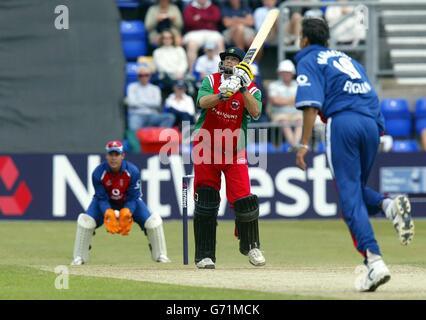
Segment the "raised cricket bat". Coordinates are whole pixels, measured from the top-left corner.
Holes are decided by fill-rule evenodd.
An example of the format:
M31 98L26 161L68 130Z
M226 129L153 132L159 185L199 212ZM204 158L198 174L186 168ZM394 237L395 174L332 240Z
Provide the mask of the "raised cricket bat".
M279 15L279 9L275 8L270 10L267 15L264 21L254 39L243 60L245 63L251 64L254 60L261 47L262 47L271 30Z

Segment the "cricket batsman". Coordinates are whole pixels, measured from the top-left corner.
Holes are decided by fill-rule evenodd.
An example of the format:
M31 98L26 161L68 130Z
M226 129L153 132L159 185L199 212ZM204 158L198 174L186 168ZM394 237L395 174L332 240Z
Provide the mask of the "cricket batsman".
M303 135L296 157L296 163L299 168L306 170L305 156L309 149L309 143L315 119L319 112L326 121L326 150L329 166L335 180L344 219L350 231L357 250L363 255L368 271L356 288L361 291L374 291L381 285L390 280L390 272L384 261L368 217L382 212L392 221L402 244L407 245L412 241L414 234L414 227L409 199L403 195L390 199L366 186L378 150L380 138L384 131L384 120L380 109L378 97L361 64L344 53L327 48L329 36L329 27L324 20L316 18L305 18L302 23L300 46L301 50L296 54L298 88L296 98L296 107L303 110Z
M194 216L195 262L197 267L201 269L214 269L216 260L216 234L217 218L220 202L221 172L225 175L227 200L235 212L235 233L239 240L239 250L244 255L248 255L250 263L255 266L262 266L266 263L260 248L259 231L258 227L259 205L257 195L251 194L246 153L245 149L247 124L251 118L257 119L261 112L261 93L252 81L254 77L250 65L242 61L245 55L245 51L232 46L220 54L219 72L210 75L204 78L197 97L197 103L202 109L201 114L195 126L193 156L194 164L194 191L195 209ZM217 136L218 131L225 134Z
M81 265L88 262L92 239L95 230L104 224L107 232L125 236L130 233L134 220L147 235L152 259L157 262L170 262L167 252L161 216L150 213L142 198L141 190L140 171L134 164L124 160L123 144L117 140L106 143L106 162L101 163L94 171L92 175L92 181L95 191L93 199L88 208L86 213L81 213L78 218L72 265Z

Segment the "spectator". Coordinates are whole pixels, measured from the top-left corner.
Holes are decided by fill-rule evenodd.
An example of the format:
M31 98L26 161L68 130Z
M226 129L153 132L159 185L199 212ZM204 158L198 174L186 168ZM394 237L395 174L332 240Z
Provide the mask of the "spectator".
M252 120L252 123L262 123L269 122L270 120L268 116L268 112L267 103L268 100L267 93L263 85L263 80L262 76L260 72L260 68L256 62L253 62L251 65L252 70L255 77L254 80L255 83L257 88L262 92L262 108L260 116L257 120Z
M226 3L222 9L222 23L226 29L223 33L225 39L225 43L229 45L234 45L244 50L249 47L252 42L254 38L255 34L253 27L254 25L254 21L251 10L248 6L242 5L241 0L229 0L227 4Z
M149 41L152 46L156 47L159 45L160 35L163 30L168 29L174 33L176 45L181 45L181 31L183 27L183 20L182 15L179 9L175 4L171 4L169 0L159 0L158 4L150 6L145 17L145 26L149 34Z
M283 132L286 140L293 148L300 142L302 131L302 127L303 113L295 108L295 99L297 88L297 83L293 78L295 74L295 65L289 60L285 60L280 63L277 71L279 75L279 80L272 82L269 86L269 99L271 106L270 113L271 111L271 118L273 122L281 124L283 128ZM293 132L292 127L296 127Z
M330 35L332 40L339 44L346 44L357 45L361 40L365 40L366 36L366 27L360 23L360 19L357 15L362 13L354 13L354 6L348 6L328 6L325 13L325 17L330 27L331 35ZM343 2L347 2L347 0L337 0Z
M183 42L186 46L187 50L188 62L190 73L192 73L195 61L198 55L199 48L203 47L207 41L212 41L216 43L218 50L223 51L224 49L224 41L223 37L219 31L219 25L221 21L221 16L220 9L209 0L195 0L185 8L183 13L185 26L187 32L183 38Z
M221 62L217 49L215 42L206 42L204 49L205 54L197 58L194 69L197 76L197 80L201 80L212 73L217 72L219 63Z
M290 16L290 22L286 26L286 32L287 36L284 40L286 44L297 44L298 41L296 41L299 37L301 30L301 25L302 15L298 12L292 12ZM254 19L256 33L259 30L269 11L277 6L277 0L262 0L263 6L258 8L254 12ZM277 45L278 37L278 23L275 24L268 37L266 43L273 45Z
M174 80L183 79L188 67L185 50L180 46L176 46L174 34L169 30L164 30L161 34L159 43L160 47L154 50L153 55L154 64L158 73L158 80L162 83L162 88L170 93L172 89Z
M151 73L151 69L144 66L138 70L139 82L130 83L127 90L127 104L129 109L128 114L128 128L134 132L143 127L172 127L174 123L175 119L174 115L169 113L162 113L162 102L160 88L157 86L150 83Z
M195 107L193 99L185 93L186 87L184 80L179 80L174 83L173 89L174 93L173 93L166 99L165 106L166 112L173 114L175 117L175 125L177 124L180 128L183 121L189 121L191 125L194 123Z
M424 128L421 132L420 136L422 149L424 151L426 151L426 128Z

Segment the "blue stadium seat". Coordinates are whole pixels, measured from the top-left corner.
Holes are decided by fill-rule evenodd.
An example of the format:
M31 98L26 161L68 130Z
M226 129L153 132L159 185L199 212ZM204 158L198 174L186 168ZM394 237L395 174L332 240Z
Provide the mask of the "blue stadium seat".
M412 126L411 115L408 104L407 100L399 98L401 99L384 99L381 104L381 109L385 119L386 133L394 137L407 138L411 136L412 130Z
M416 108L415 112L416 118L426 118L426 97L425 97L418 99L416 102Z
M393 143L392 147L392 151L397 152L415 152L419 151L419 149L416 141L414 140L395 140Z
M412 128L412 126L411 119L390 119L385 121L386 131L386 133L392 136L393 137L407 138L411 136Z
M134 62L130 62L126 64L126 88L129 83L135 82L138 81L137 72L138 72L139 64Z
M280 152L280 148L276 146L271 142L270 141L267 145L267 152L271 154L277 153Z
M416 133L419 134L425 129L426 129L426 97L417 100L416 105L415 115L416 123Z
M289 143L284 142L277 146L276 146L271 142L269 142L268 145L268 153L284 153L289 152L291 147Z
M140 5L139 0L116 0L117 6L120 8L138 8Z
M132 21L121 21L121 31L122 43L124 54L127 60L135 60L137 57L147 55L147 48L146 31L143 22L138 20L134 20Z
M416 120L416 132L419 136L422 132L422 131L426 129L426 118L422 118L424 119L420 119Z
M281 145L281 152L290 152L291 148L291 145L289 143L285 142Z
M381 103L381 109L384 116L386 120L389 119L410 119L411 117L407 100L403 99L384 99Z

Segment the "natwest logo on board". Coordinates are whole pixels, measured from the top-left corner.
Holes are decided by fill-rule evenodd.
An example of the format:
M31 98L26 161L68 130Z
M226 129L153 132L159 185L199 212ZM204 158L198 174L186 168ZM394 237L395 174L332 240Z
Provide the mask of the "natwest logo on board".
M0 195L0 213L6 216L20 216L24 215L32 200L32 194L25 181L19 181L19 177L20 173L12 158L8 156L0 156L0 179L6 190L6 195Z
M87 174L86 187L83 183L74 167L71 163L66 155L53 155L53 193L52 197L53 201L52 205L53 213L52 211L54 217L65 217L67 214L67 201L69 201L67 194L67 188L69 188L83 210L87 209L94 194L94 190L91 177L94 170L100 163L100 156L96 155L91 155L87 157ZM78 214L74 212L73 214Z
M260 216L271 218L294 218L301 217L310 212L309 217L332 217L337 215L337 203L327 200L332 176L326 164L325 154L313 156L313 165L305 172L296 167L290 166L279 167L277 163L269 171L259 167L249 167L249 172L253 193L259 196ZM144 184L142 191L144 200L151 212L158 214L165 218L179 219L182 211L181 205L182 192L181 188L182 176L191 172L186 172L180 155L170 155L168 166L162 165L159 155L146 157L146 162L141 166L140 157L129 157L130 161L135 163L141 170L141 179ZM100 156L90 154L84 161L80 161L78 167L74 167L68 156L64 155L54 155L53 160L53 217L75 216L87 209L94 194L91 178L92 173L101 160ZM218 216L224 216L228 206L226 199L226 190L224 177L222 175L221 202ZM194 207L192 199L193 189L193 183L191 182L188 189L188 215L192 215ZM84 171L88 179L81 178ZM67 212L67 208L72 208L73 212ZM283 163L288 163L288 158Z

